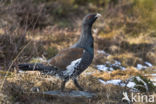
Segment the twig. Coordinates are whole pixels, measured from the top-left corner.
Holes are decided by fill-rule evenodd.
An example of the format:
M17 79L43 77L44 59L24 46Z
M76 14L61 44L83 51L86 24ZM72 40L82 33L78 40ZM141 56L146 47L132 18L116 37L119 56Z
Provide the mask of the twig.
M4 78L0 87L0 91L2 91L3 86L7 76L8 76L8 74L11 68L14 63L24 50L31 42L30 40L22 49L17 55L14 60L13 60L6 73Z

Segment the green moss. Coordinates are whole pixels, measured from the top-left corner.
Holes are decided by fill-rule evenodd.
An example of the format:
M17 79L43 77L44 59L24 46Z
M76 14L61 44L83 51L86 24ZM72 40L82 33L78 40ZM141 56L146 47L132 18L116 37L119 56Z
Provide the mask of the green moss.
M37 58L32 58L30 62L31 63L39 63L46 62L46 59L44 59L39 57Z
M46 57L49 58L50 58L56 55L58 51L56 47L51 47L47 49L46 52Z
M3 76L7 75L7 77L12 77L14 74L11 72L4 71L0 70L0 76L5 77Z
M139 77L147 84L149 92L155 92L156 89L154 85L153 86L153 82L149 79L146 78L146 77L139 75L141 76L136 76ZM142 92L146 92L146 89L143 82L142 81L138 81L136 77L135 77L133 81L137 84L136 85L135 88Z

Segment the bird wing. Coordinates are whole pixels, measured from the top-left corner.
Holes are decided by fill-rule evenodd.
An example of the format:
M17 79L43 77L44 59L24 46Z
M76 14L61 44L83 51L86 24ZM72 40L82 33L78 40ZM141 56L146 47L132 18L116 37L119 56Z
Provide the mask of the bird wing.
M80 61L81 56L82 57L84 49L82 48L69 48L67 49L66 49L58 53L56 56L49 60L48 64L49 64L56 67L61 71L66 70L67 67L72 64L75 63L76 60Z

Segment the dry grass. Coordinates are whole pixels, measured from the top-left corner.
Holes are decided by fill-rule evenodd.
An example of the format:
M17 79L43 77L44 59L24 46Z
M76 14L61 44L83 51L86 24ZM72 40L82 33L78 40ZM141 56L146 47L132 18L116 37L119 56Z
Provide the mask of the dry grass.
M80 104L88 103L93 104L105 104L103 103L110 104L125 104L121 101L122 97L122 92L125 91L129 92L129 90L119 86L109 85L104 85L98 81L98 78L101 78L105 80L116 79L120 79L124 80L128 78L142 73L137 70L132 66L138 63L142 63L146 60L141 56L139 56L140 50L128 51L134 48L136 48L134 44L138 44L139 48L143 42L142 38L136 43L133 38L125 38L121 35L116 35L112 38L104 37L99 38L98 35L95 35L95 58L93 63L91 67L90 67L85 71L91 70L89 71L94 73L90 75L82 74L79 79L80 83L85 89L87 91L93 92L98 95L94 98L90 99L82 98L65 98L53 96L48 96L41 94L44 91L55 90L59 90L61 82L61 80L54 77L41 75L40 73L34 73L30 72L22 74L16 72L9 72L4 84L3 90L0 94L0 99L2 103L22 103L26 104L28 103L32 104L36 103L41 104L48 104L53 103L60 104L63 102L66 104L71 104L77 102ZM42 46L45 51L45 53L40 52L37 56L43 55L47 57L57 54L54 53L64 48L69 46L75 42L78 38L80 33L79 30L63 30L51 27L44 30L31 33L33 35L26 35L25 39L33 41L36 47L33 49L39 49L38 45L42 45ZM97 71L93 66L99 64L104 64L107 60L111 61L115 59L121 61L122 65L127 66L127 70L124 71L116 70L111 73ZM106 52L110 53L110 56L103 56L96 53L96 49L105 49ZM67 83L66 88L67 91L76 90L76 88L71 81ZM6 73L2 71L0 75L0 80L3 80ZM29 46L28 50L25 50L21 56L24 60L23 54L30 53ZM58 50L53 53L54 49L48 49L48 47L54 47ZM149 53L154 51L147 46ZM116 45L118 49L109 49ZM40 91L39 93L35 92L37 87ZM124 47L122 43L126 41L125 45ZM48 56L47 50L50 51ZM117 32L113 34L118 34ZM155 47L152 45L153 49ZM134 42L129 41L133 40ZM146 48L146 45L143 46ZM154 43L149 43L152 44ZM142 53L142 48L141 51Z
M108 8L104 12L102 8L101 12L104 17L97 21L96 26L93 28L97 30L96 34L94 31L95 45L95 56L93 64L85 72L92 72L92 74L88 75L84 72L79 79L80 84L88 91L96 93L97 95L96 97L91 99L81 98L72 98L51 96L47 96L42 94L43 91L55 90L59 90L61 82L61 80L55 77L50 76L42 75L38 72L34 72L18 73L18 69L9 68L11 69L11 72L2 71L1 69L8 69L12 62L24 46L30 41L32 41L32 44L26 48L13 64L15 66L19 63L24 62L28 62L32 60L32 58L40 56L45 56L47 59L55 55L59 51L65 48L70 46L78 40L80 33L80 29L70 28L66 27L67 25L72 24L71 26L75 26L75 23L77 28L80 28L81 17L71 15L66 20L61 19L66 14L63 14L67 12L63 12L59 14L59 10L52 14L52 16L47 18L46 12L44 11L45 7L49 7L49 11L53 11L51 10L60 4L48 6L52 4L46 5L38 5L32 4L35 6L33 8L29 3L26 4L24 3L33 0L28 0L20 5L19 4L15 5L15 9L13 3L11 7L13 11L6 12L9 8L4 9L6 10L0 12L5 13L2 17L3 22L0 27L0 82L4 82L4 84L2 91L0 91L0 103L5 104L11 104L15 103L24 104L62 104L62 102L65 104L109 104L127 104L121 101L123 91L129 92L129 89L126 89L119 86L109 85L104 85L98 81L98 77L104 80L116 79L120 79L125 80L132 76L140 75L144 75L148 73L155 73L156 57L156 43L155 30L151 30L142 20L139 16L133 14L133 13L129 15L127 11L133 6L129 2L127 6L127 4L118 5L113 8ZM118 60L127 69L123 71L117 69L111 73L105 72L101 72L94 68L96 64L105 64L106 60L111 62L114 60ZM142 64L146 61L151 62L154 66L150 69L146 70L142 72L138 71L134 66L139 63ZM77 89L70 80L66 86L66 91L75 90ZM111 55L107 56L101 54L99 55L96 51L100 49L105 51ZM21 14L16 17L14 12ZM54 19L55 17L59 17L57 22ZM40 92L36 92L36 88L38 88ZM59 24L65 28L60 28ZM10 19L11 15L15 18ZM25 13L27 14L28 18L26 18ZM63 10L68 11L68 9L63 9ZM58 2L61 2L63 6L62 0ZM6 80L4 81L4 79L6 75ZM60 22L59 18L60 20L65 22ZM67 22L70 19L70 23ZM53 21L55 23L50 23ZM21 18L19 22L19 18ZM22 9L20 8L25 7ZM11 23L7 22L10 21Z
M8 76L6 80L4 85L3 90L0 95L1 100L1 103L9 103L7 104L13 103L17 103L28 104L26 103L32 104L36 103L41 104L52 104L50 103L58 104L62 104L63 101L64 103L65 104L72 104L76 102L78 103L76 104L106 104L127 104L126 102L122 102L122 93L126 91L126 92L130 93L131 92L127 89L122 87L109 84L110 85L104 85L98 81L98 78L102 78L106 80L113 79L123 79L123 80L132 75L136 75L136 73L140 73L139 72L133 69L131 70L127 70L123 72L121 71L115 71L108 75L108 73L96 73L92 75L90 75L82 74L79 79L79 82L82 87L87 91L93 92L96 93L96 96L90 99L84 98L61 97L44 95L41 93L45 91L55 90L59 90L60 88L61 80L55 77L43 75L38 72L33 72L19 73L15 72ZM66 91L77 90L77 88L73 85L72 81L69 81L66 85ZM92 70L94 69L88 68L88 70ZM39 89L38 91L35 89Z
M66 100L66 98L61 98L53 96L47 96L42 94L43 91L56 90L58 90L60 86L60 80L54 77L48 76L43 76L39 74L41 73L26 73L22 74L18 73L14 73L14 76L11 77L6 80L3 90L3 94L8 97L6 97L7 101L11 101L13 103L17 102L26 104L27 103L33 104L36 103L42 103L47 104L54 103L61 104L62 102L62 101L66 104L77 102L78 102L78 104L86 103L97 104L105 102L110 103L117 104L118 102L122 102L119 100L123 97L117 95L122 95L122 91L125 89L117 86L109 85L104 85L99 82L98 82L97 78L95 78L92 76L81 76L79 80L81 85L85 88L85 90L93 92L97 94L97 96L96 97L92 99L80 98L68 98L68 100ZM74 85L70 82L68 82L66 86L66 90L74 90L76 89ZM32 88L35 88L33 87L39 88L39 93L37 93L33 92ZM110 89L114 89L113 91ZM69 101L69 99L70 99L72 100Z
M105 72L101 72L97 71L92 75L95 76L96 78L100 78L104 80L118 79L125 80L133 76L141 75L141 71L140 73L136 68L131 67L129 68L128 68L125 70L124 71L120 70L115 70L111 72L113 73Z
M41 104L49 104L53 103L60 104L63 102L66 104L71 104L77 102L80 104L88 103L91 104L105 104L103 103L110 104L126 104L121 101L122 97L122 92L125 91L129 92L129 90L119 86L109 85L104 85L98 81L98 77L104 80L116 79L120 79L125 80L130 77L135 75L144 74L133 67L137 63L142 63L146 60L141 56L139 56L140 50L133 50L129 52L130 49L136 48L134 44L138 44L139 48L143 42L142 38L137 40L137 42L134 41L134 38L126 38L121 35L116 35L112 38L104 37L99 38L98 35L95 35L95 57L94 61L91 67L88 68L87 72L94 72L90 75L82 74L79 79L80 83L85 89L87 91L93 92L97 94L96 98L89 99L83 98L69 98L63 97L49 96L41 94L44 91L55 90L59 90L61 82L61 80L54 77L41 75L40 73L35 73L30 72L22 74L16 72L9 72L4 84L3 90L0 94L0 101L3 103L22 103L26 104L28 103L32 104L36 103ZM43 55L47 57L55 55L57 51L63 49L64 47L68 47L75 42L78 38L80 33L79 30L64 30L59 29L58 31L56 27L49 27L44 30L31 33L33 35L26 35L25 39L33 41L35 46L34 50L35 49L39 48L38 45L42 45L42 46L45 51L45 53L40 52L37 56ZM97 71L93 66L99 64L104 64L107 60L111 61L115 59L121 61L122 65L129 67L124 71L116 70L111 73ZM96 52L97 49L105 49L106 52L110 53L110 56L106 56L100 55ZM72 90L76 90L76 88L70 80L66 86L66 90L68 91ZM30 47L26 50L25 50L21 56L25 61L23 54L30 53ZM6 73L2 71L0 72L1 82L6 74ZM52 49L48 49L48 47L53 47L57 49L54 53ZM154 53L153 49L149 49L147 45L149 55L149 52ZM40 92L35 92L37 87ZM155 43L144 41L147 43L153 44ZM125 45L124 47L122 43L126 41ZM112 49L109 48L114 48L115 45L118 48ZM142 47L146 48L146 45L142 46ZM156 47L152 45L153 48ZM48 55L48 50L50 51ZM119 34L118 33L113 34ZM142 53L142 48L141 51Z

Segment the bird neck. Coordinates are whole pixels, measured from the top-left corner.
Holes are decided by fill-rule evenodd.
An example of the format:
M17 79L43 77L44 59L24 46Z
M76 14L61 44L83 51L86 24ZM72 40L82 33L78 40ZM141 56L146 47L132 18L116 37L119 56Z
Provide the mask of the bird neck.
M86 50L92 54L93 54L94 48L94 43L93 45L94 39L92 35L92 31L91 33L92 26L84 25L82 25L82 29L80 38L77 43L72 46L73 47L77 47L86 49Z
M84 46L88 46L86 47L90 46L93 42L93 38L91 28L92 30L92 26L88 25L84 25L83 23L82 27L81 34L80 38L78 42L79 43Z
M93 38L91 30L92 28L92 26L86 25L83 24L82 27L80 39L82 41L86 41L91 38L92 39Z

